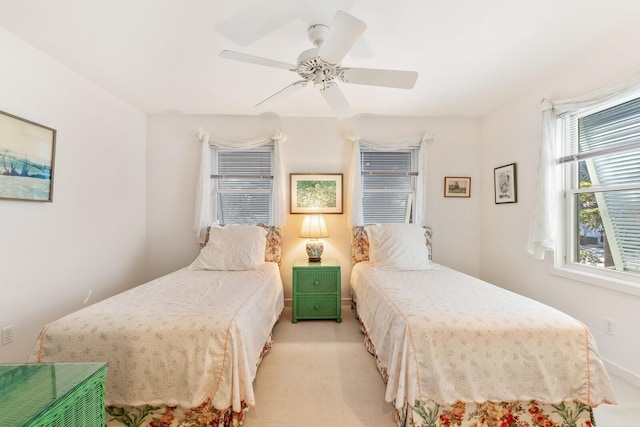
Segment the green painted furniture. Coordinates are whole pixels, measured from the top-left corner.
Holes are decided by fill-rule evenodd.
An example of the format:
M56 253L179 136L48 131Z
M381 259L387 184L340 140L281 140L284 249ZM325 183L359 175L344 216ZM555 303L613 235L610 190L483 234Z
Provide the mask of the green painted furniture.
M301 319L335 319L338 323L341 322L341 267L335 259L324 259L319 262L310 262L304 259L294 261L293 271L292 296L293 300L292 321L294 323Z
M0 364L0 426L6 427L28 426L33 427L105 427L105 379L107 368L106 363L62 363L44 364Z

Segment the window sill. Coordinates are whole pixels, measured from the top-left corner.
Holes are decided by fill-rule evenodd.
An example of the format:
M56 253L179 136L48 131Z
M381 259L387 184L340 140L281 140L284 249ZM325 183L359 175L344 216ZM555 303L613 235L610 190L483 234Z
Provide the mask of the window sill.
M627 274L614 272L606 272L598 274L592 272L590 267L570 266L555 266L551 264L549 269L552 274L566 278L608 289L636 296L640 296L640 277L637 281L627 280L621 277L629 276Z

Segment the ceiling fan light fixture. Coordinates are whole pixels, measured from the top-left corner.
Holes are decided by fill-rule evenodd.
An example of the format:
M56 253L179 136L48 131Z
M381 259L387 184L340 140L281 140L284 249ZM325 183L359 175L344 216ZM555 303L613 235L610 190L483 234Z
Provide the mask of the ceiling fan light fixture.
M324 78L324 73L322 69L317 69L315 72L314 83L314 87L321 90L324 89L325 85Z

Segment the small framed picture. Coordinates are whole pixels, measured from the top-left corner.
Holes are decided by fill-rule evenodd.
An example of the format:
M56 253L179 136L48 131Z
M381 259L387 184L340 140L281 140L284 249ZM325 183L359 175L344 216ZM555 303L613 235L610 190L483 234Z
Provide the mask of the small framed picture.
M516 163L510 164L494 168L494 179L495 201L496 204L511 203L517 203L517 186L516 167Z
M290 214L297 214L321 213L325 214L339 214L343 213L343 173L315 174L292 173L290 176Z
M469 198L471 189L471 177L444 177L444 197L450 197Z
M0 199L48 202L52 202L53 178L56 130L14 115L0 111Z

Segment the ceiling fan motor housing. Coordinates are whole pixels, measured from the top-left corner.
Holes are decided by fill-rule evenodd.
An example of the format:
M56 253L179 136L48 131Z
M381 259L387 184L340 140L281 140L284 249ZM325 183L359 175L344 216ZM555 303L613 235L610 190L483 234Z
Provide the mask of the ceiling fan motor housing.
M343 70L339 65L330 64L319 57L310 55L306 56L304 54L310 51L306 51L300 55L296 72L304 79L308 81L314 80L314 86L320 89L326 88L327 84L336 78L342 78ZM309 49L315 51L317 49ZM304 59L301 62L300 59Z
M308 81L313 80L315 87L322 90L325 89L330 82L341 74L341 68L336 64L330 64L318 56L320 47L324 41L329 29L328 25L316 24L308 27L308 37L315 47L305 50L299 55L297 61L298 65L296 72L304 79Z

